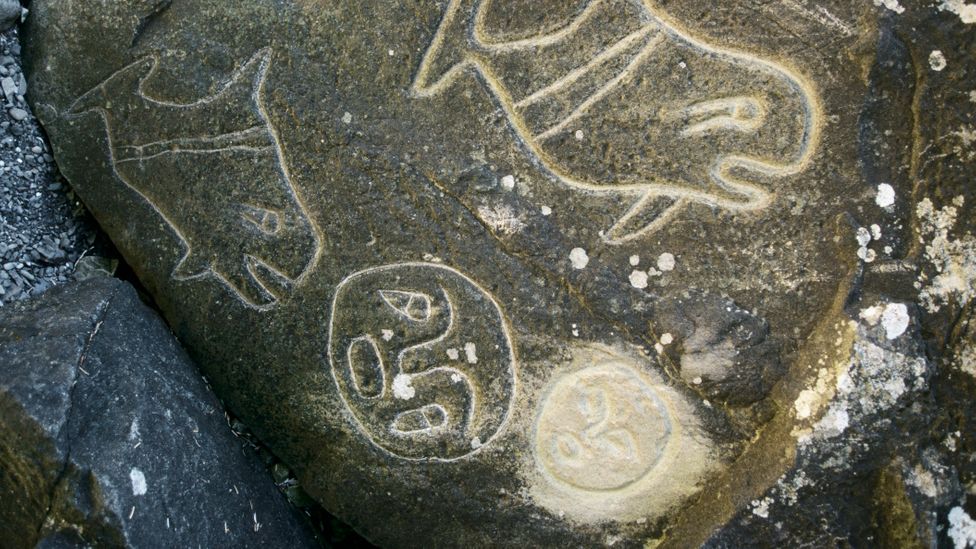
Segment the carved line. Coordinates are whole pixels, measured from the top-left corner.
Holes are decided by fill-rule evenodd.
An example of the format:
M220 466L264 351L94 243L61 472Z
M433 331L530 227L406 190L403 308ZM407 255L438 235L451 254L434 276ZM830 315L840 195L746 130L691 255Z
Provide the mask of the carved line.
M424 98L439 94L451 85L466 71L473 70L484 82L500 105L523 146L542 163L543 167L567 186L595 194L638 195L638 201L605 234L602 240L611 245L622 244L659 229L683 207L693 201L734 211L762 210L772 202L772 195L758 186L729 176L727 171L739 167L769 176L786 176L804 171L812 160L820 139L823 109L814 87L801 74L782 65L756 56L710 45L698 39L671 19L662 15L645 0L640 1L649 17L672 38L705 52L727 57L730 62L771 73L787 82L800 97L805 117L798 159L790 162L768 162L745 156L731 155L719 158L710 173L717 184L726 190L746 196L750 200L742 202L717 197L713 195L660 183L621 184L611 187L596 185L579 180L556 166L531 136L531 132L515 111L516 104L481 57L470 51L464 51L463 61L456 64L435 82L426 84L432 57L443 45L447 30L458 15L462 0L451 0L432 41L425 53L410 88L414 96ZM484 9L490 0L481 0L476 11L473 34L479 46L492 51L511 51L558 42L579 28L603 0L594 0L566 27L547 35L498 44L488 42L483 29ZM653 222L642 229L619 238L610 238L612 232L642 211L637 207L658 196L673 197L679 199Z
M191 151L196 149L184 148L190 145L197 143L207 143L238 140L246 142L250 138L259 137L264 137L265 132L267 131L266 127L257 126L244 130L222 134L218 136L205 136L197 138L179 138L152 142L139 145L128 145L120 146L119 149L133 152L131 157L126 157L126 159L132 159L136 157L143 157L147 149L160 148L164 148L168 152L176 152ZM174 151L174 145L179 147Z
M129 157L118 160L115 164L132 163L139 163L167 155L184 154L211 154L225 152L248 152L257 153L274 152L275 148L271 145L264 147L255 147L254 146L233 146L211 149L189 149L167 150L147 156Z
M616 56L624 51L632 44L651 33L654 29L650 27L644 27L623 38L612 46L604 50L587 63L571 71L561 78L513 104L517 108L522 108L533 104L558 91L566 88L595 68L600 66L609 59Z
M147 101L176 108L189 108L213 102L230 89L239 78L247 72L253 63L260 63L256 85L252 83L252 99L273 141L277 156L277 164L287 187L288 192L307 222L314 240L314 252L305 269L293 282L297 285L301 284L319 261L323 252L324 235L309 214L310 210L296 189L289 171L281 139L269 116L263 101L263 92L271 62L271 47L266 47L257 51L249 60L232 74L216 94L188 104L182 104L160 101L145 94L143 87L146 82L153 78L159 69L159 58L155 55L134 62L114 72L91 90L81 95L67 110L71 113L82 98L122 73L139 64L150 62L152 66L140 79L137 89L138 94ZM118 163L126 160L117 160L115 141L105 108L98 107L92 110L97 111L102 118L106 129L110 161L115 175L132 190L138 194L170 227L187 249L170 274L173 279L181 281L201 279L207 276L213 276L247 307L262 311L271 310L278 302L276 294L270 293L271 301L263 305L249 302L226 277L214 270L212 264L203 272L193 275L180 275L181 266L192 256L192 248L187 238L173 221L147 196L117 170ZM80 118L90 111L75 114L64 114L64 118ZM254 278L258 285L267 290L261 279ZM269 270L277 272L261 262Z
M493 295L476 282L456 269L443 265L419 262L404 262L361 270L345 277L337 285L332 301L328 333L330 370L337 389L337 393L349 413L349 417L360 432L364 434L368 442L382 452L405 460L418 462L429 461L449 463L477 454L503 433L512 417L517 386L517 360L515 347L511 335L511 328L500 306ZM452 458L426 457L417 458L402 456L376 443L361 423L345 397L336 375L337 368L332 359L332 347L334 340L334 329L337 299L342 287L354 278L371 273L398 269L401 268L440 269L456 275L466 281L483 294L494 307L502 327L502 335L505 339L509 350L509 370L511 382L511 394L505 415L495 432L477 448L463 455Z
M569 125L588 112L591 107L620 85L629 81L632 74L632 69L640 64L649 57L664 40L663 33L659 33L630 61L622 71L588 97L571 113L560 122L535 137L538 140L543 141L562 131Z

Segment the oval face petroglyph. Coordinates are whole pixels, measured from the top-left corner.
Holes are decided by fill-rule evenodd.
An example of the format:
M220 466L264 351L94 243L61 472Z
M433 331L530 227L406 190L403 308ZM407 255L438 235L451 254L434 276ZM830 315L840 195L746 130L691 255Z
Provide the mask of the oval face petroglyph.
M536 452L541 465L555 478L573 487L589 491L620 489L638 480L658 463L671 435L671 421L667 409L655 392L631 367L622 363L608 362L583 369L560 378L543 401L536 428Z
M406 263L368 269L347 277L337 288L330 325L329 352L332 374L342 398L358 427L373 444L392 454L406 459L447 461L463 457L485 446L501 430L509 415L515 388L515 361L509 332L499 307L487 291L456 270L437 264Z

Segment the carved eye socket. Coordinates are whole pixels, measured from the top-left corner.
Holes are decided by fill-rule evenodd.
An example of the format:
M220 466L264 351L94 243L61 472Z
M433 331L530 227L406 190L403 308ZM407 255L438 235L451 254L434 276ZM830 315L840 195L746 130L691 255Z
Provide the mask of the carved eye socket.
M685 137L696 136L716 131L729 130L750 133L758 130L766 116L766 110L762 102L754 97L738 96L701 102L688 106L680 111L679 115L686 121L686 125L680 134Z
M432 312L431 298L426 294L415 292L409 292L393 290L379 290L379 293L385 303L401 315L413 322L425 322L430 319Z
M256 206L244 204L241 207L241 217L265 234L272 235L278 233L281 227L280 220L280 216L277 212Z

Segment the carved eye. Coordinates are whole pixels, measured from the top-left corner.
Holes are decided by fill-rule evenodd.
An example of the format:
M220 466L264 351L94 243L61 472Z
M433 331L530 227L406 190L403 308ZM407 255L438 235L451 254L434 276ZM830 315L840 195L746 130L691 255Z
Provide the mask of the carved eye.
M560 432L554 434L551 442L552 446L551 450L552 454L567 462L572 466L578 465L583 457L583 448L577 437L569 433L564 432Z
M715 131L728 130L744 132L754 132L760 127L767 111L761 101L755 98L746 96L739 96L706 101L694 104L681 110L679 114L686 120L686 127L680 132L683 137L696 136Z
M280 217L278 212L251 205L243 204L241 207L241 217L245 220L250 223L262 232L269 235L273 235L279 232L280 228Z
M382 396L385 390L385 381L383 364L376 343L368 335L352 341L347 351L347 358L349 365L352 385L362 398L372 399Z
M392 308L401 315L414 322L425 322L430 319L432 310L431 302L431 298L425 294L421 293L392 290L379 290L380 295L386 304Z
M581 388L578 403L581 412L586 419L589 425L593 425L605 420L608 418L609 412L607 405L607 397L606 392L598 388Z

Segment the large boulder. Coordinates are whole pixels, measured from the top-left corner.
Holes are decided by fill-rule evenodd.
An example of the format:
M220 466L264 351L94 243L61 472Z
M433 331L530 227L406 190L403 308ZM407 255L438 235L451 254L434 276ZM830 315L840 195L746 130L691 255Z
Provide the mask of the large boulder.
M885 490L926 461L913 453L918 431L941 408L921 405L937 361L961 341L949 328L972 297L972 190L964 185L966 170L944 160L967 141L972 40L961 17L948 8L905 9L896 2L739 2L602 0L288 1L185 2L144 0L81 4L34 0L27 33L33 107L48 130L62 171L119 247L224 401L294 470L311 495L374 542L390 546L669 544L677 546L745 539L875 539L876 534L804 507L805 520L776 519L783 528L751 528L789 500L774 490L833 443L849 460L800 475L819 486L853 483L867 471L889 471ZM903 494L907 512L944 519L959 483L930 508ZM873 422L914 399L914 423ZM870 383L881 371L890 387L883 395Z
M254 454L246 454L228 426L221 405L159 317L141 301L132 287L118 279L100 277L59 287L35 299L0 309L0 496L0 538L4 547L318 547L307 521L276 489L268 472Z

